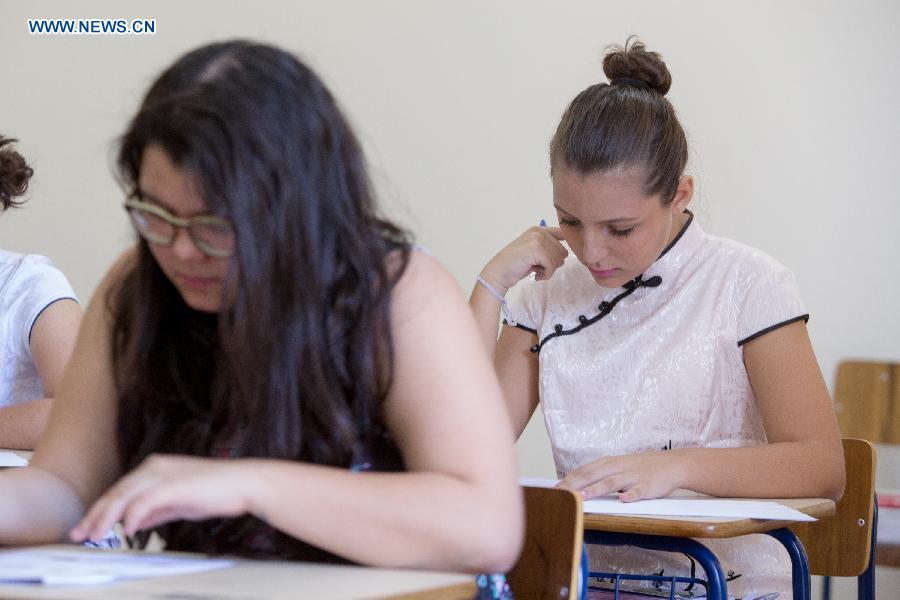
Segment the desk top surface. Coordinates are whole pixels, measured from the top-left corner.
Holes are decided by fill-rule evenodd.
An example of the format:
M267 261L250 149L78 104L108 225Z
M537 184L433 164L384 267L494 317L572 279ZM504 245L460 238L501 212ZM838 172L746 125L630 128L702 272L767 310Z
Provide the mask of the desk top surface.
M755 533L762 533L791 525L793 521L779 521L758 519L709 517L660 517L630 516L591 514L585 513L584 518L584 528L588 530L702 538L726 538ZM777 502L816 518L831 516L835 511L835 504L832 500L812 498L814 499L754 499Z
M368 598L383 598L409 600L470 600L477 591L473 575L462 574L305 563L299 562L235 560L235 567L176 576L118 582L103 585L81 586L0 585L0 599L89 599L146 600L177 599L204 600L278 600L285 599L346 600Z

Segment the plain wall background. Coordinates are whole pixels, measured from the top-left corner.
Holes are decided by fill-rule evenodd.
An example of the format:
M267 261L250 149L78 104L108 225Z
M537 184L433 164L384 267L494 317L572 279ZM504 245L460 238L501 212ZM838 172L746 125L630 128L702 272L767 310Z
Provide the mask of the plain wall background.
M900 223L900 119L897 112L900 5L892 0L776 2L772 1L495 2L414 0L261 2L230 5L220 2L0 2L0 132L22 139L19 148L36 168L28 206L0 216L0 247L49 255L70 278L85 303L106 269L132 239L111 170L113 146L153 78L184 51L208 41L241 36L275 43L296 52L322 75L341 102L365 144L386 210L407 226L445 263L468 293L475 275L494 252L539 218L553 219L546 146L568 101L583 88L602 79L600 62L605 46L635 34L664 56L673 75L672 99L688 133L692 151L690 170L699 185L692 209L707 230L761 248L795 270L812 318L808 327L827 381L831 382L838 360L850 357L900 361L898 230ZM157 34L150 36L29 36L26 18L156 18ZM536 418L519 444L522 473L551 476L553 467L542 425ZM900 458L896 449L883 447L878 477L882 487L900 488ZM900 587L897 571L879 573L883 591Z

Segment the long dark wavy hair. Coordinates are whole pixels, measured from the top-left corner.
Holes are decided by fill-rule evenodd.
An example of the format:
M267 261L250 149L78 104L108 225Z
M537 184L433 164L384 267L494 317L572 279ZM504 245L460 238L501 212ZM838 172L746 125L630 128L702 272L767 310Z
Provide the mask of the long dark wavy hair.
M158 144L178 166L194 176L210 212L232 220L236 234L236 249L224 287L227 291L220 314L205 314L189 308L152 257L146 241L140 240L137 263L107 297L114 323L112 361L118 400L117 444L122 468L131 469L152 453L268 457L347 467L360 460L383 427L382 405L390 384L393 359L389 312L391 291L407 265L409 248L408 233L378 216L361 148L329 91L310 69L284 50L245 40L204 45L177 60L152 86L121 141L118 164L126 192L137 192L141 160L148 144ZM175 522L158 529L170 548L219 553L308 557L291 537L272 531L252 516L201 523Z

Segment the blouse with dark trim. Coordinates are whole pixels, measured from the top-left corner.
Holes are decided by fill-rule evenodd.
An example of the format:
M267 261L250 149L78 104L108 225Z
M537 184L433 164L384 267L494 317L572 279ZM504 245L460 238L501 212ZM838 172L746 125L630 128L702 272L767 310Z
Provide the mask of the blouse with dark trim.
M727 448L764 444L766 439L762 418L744 362L742 345L780 327L808 318L792 272L763 252L733 241L708 235L690 218L678 237L640 277L641 284L612 289L600 287L577 257L570 256L549 280L524 280L510 294L509 307L520 328L536 335L539 401L559 477L599 458L689 447ZM781 581L790 582L790 569L777 554L777 541L758 536L751 539L711 541L724 569L745 575L729 583L729 591L741 596L780 589ZM683 562L667 553L600 547L589 557L593 564L602 564L605 571L689 573Z
M617 304L632 294L640 288L653 288L662 285L662 276L654 275L645 280L642 274L622 285L624 291L610 300L604 300L597 306L598 313L591 317L583 315L578 315L578 324L567 328L561 322L554 325L553 332L546 335L530 348L531 353L539 353L546 343L557 337L575 334L598 322L611 313ZM739 347L772 331L801 320L805 323L809 321L809 314L805 313L795 317L776 323L746 337L736 342ZM658 262L680 241L694 220L694 215L690 210L684 210L689 217L676 237L666 246L657 259ZM538 331L519 322L511 325L512 326L538 336ZM503 319L503 325L510 326L508 319Z

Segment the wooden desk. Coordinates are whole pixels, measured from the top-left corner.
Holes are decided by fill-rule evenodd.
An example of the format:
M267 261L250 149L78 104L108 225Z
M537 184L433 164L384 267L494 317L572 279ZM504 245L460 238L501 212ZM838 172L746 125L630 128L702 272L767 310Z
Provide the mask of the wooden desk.
M751 519L718 518L708 517L647 517L593 514L584 514L584 530L660 535L679 537L706 538L727 538L756 533L765 533L792 524L792 522ZM835 502L825 499L775 499L774 501L816 518L821 518L833 515L835 511Z
M5 600L43 599L192 600L292 600L296 599L341 600L372 598L403 600L471 600L477 592L474 575L330 565L295 562L238 560L233 568L169 577L138 580L94 586L80 586L0 585L0 598Z
M612 545L632 545L651 550L664 550L684 553L695 559L703 568L709 582L708 593L711 600L727 598L724 574L718 561L709 550L693 538L727 538L756 533L768 534L778 540L787 550L792 562L795 600L808 599L810 594L810 581L809 566L805 551L796 537L788 528L794 522L751 519L684 517L645 517L616 515L584 514L585 543ZM772 499L775 501L817 518L832 516L835 512L835 502L825 499ZM586 554L583 560L583 588L587 587L586 572Z

